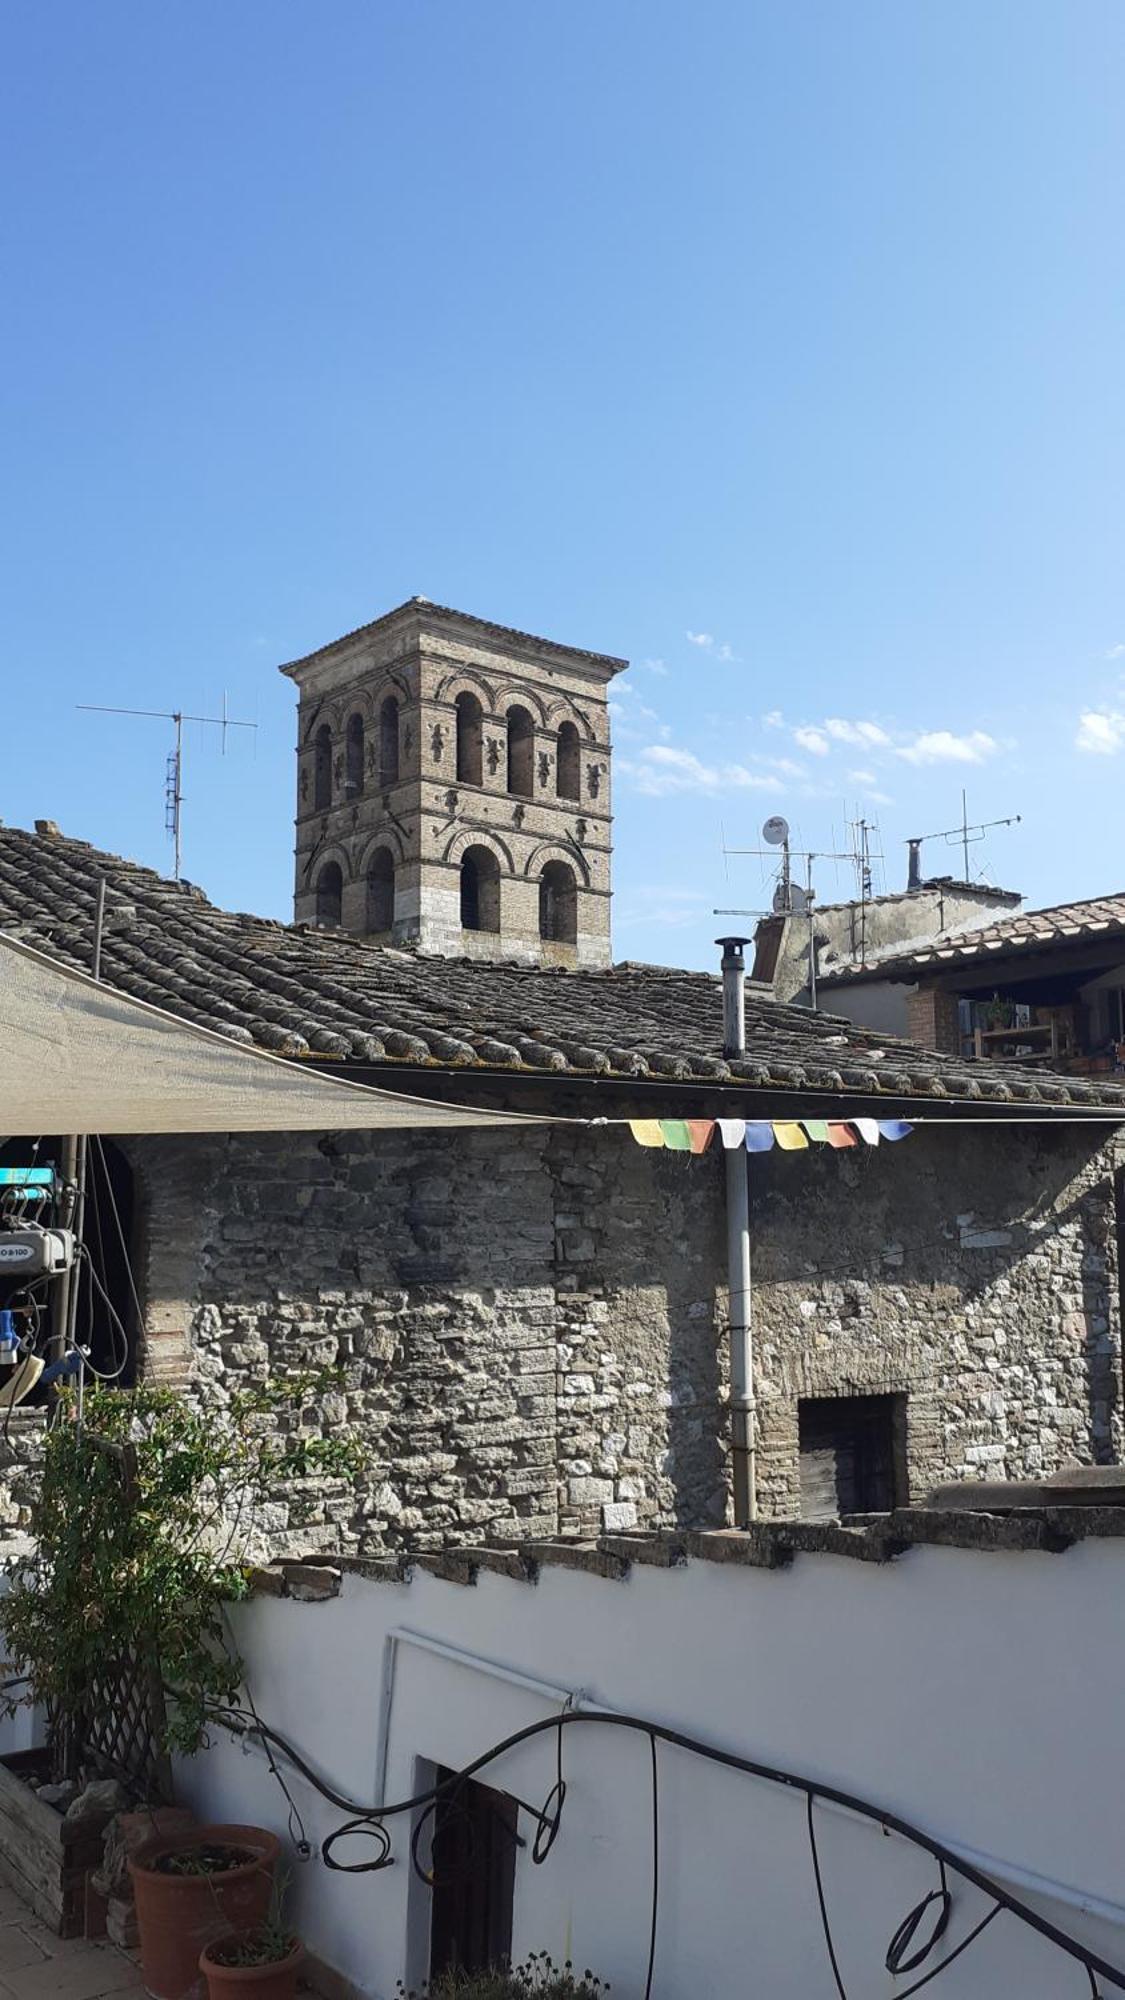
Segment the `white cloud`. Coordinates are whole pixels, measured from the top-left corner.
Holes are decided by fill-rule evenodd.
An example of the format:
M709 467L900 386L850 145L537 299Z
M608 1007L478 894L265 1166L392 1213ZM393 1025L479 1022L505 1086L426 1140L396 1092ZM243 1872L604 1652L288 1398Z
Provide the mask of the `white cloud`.
M729 643L716 641L714 635L704 631L695 633L688 629L686 636L688 642L700 649L711 654L718 660L724 663L732 663L737 659Z
M801 747L811 754L818 756L827 756L830 747L828 739L821 729L807 725L803 725L794 729L793 733L794 739Z
M635 789L648 796L662 796L685 792L719 793L730 790L749 789L777 792L784 789L779 777L752 772L739 764L708 765L689 751L665 743L649 744L635 760L618 760L618 770L631 779Z
M779 709L773 709L762 717L763 726L773 729L780 729L785 726L783 712Z
M669 669L665 661L660 658L646 658L639 663L639 669L660 677L668 676Z
M834 740L856 746L889 747L892 739L879 725L869 721L856 722L841 718L835 717L826 720L823 726L826 733Z
M1081 751L1093 754L1112 755L1125 747L1125 714L1117 711L1100 711L1092 710L1081 713L1075 746Z
M871 771L860 769L848 771L847 775L848 781L859 785L868 786L875 785L877 781L876 775Z
M979 729L960 736L948 730L935 730L921 733L910 741L894 746L896 755L915 765L949 762L979 764L995 753L999 746L991 736Z
M1111 660L1116 660L1125 657L1125 643L1119 642L1108 648L1105 655L1106 659Z

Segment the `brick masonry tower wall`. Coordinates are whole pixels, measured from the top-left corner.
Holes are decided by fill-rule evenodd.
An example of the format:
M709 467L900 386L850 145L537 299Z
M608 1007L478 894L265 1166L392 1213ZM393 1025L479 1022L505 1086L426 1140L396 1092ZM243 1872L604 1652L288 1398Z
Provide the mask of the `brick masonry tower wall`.
M281 1369L335 1367L341 1380L303 1420L362 1440L367 1464L357 1482L322 1482L275 1496L262 1527L275 1550L436 1548L450 1542L719 1523L727 1516L726 1305L722 1159L647 1152L615 1129L547 1128L522 1133L338 1135L123 1141L138 1178L139 1273L147 1318L141 1373L220 1403L229 1388ZM1074 1129L923 1131L896 1148L757 1157L750 1161L761 1508L766 1519L798 1513L798 1399L889 1392L905 1396L905 1464L911 1501L946 1479L1033 1475L1122 1456L1119 1281L1112 1146ZM0 1528L9 1545L26 1526L35 1448L34 1419L19 1420L0 1464Z
M418 944L434 954L599 967L610 963L611 833L611 750L607 685L624 663L511 632L416 601L286 670L299 684L295 920L323 921L317 890L325 868L339 868L342 885L340 924L345 931ZM498 868L498 907L494 927L462 928L461 865L469 848L484 850ZM574 937L541 937L540 883L550 863L567 870L574 883ZM471 777L458 770L458 702L476 703L476 768ZM508 738L517 711L531 728L515 789L509 785ZM383 718L388 700L398 704L392 779L383 771ZM393 911L368 891L375 863L393 867ZM349 777L348 735L352 724L363 725L363 769ZM331 744L318 798L318 738Z

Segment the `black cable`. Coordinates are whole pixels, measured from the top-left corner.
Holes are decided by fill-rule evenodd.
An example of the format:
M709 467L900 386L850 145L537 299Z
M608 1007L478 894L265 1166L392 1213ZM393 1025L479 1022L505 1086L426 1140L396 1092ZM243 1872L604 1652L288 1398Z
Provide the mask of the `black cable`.
M945 1932L952 1913L952 1898L949 1890L945 1863L939 1861L940 1886L921 1899L905 1917L892 1938L885 1957L886 1969L896 1977L921 1965ZM909 1956L904 1955L913 1942L926 1911L935 1902L939 1907L929 1938Z
M808 1836L818 1905L824 1939L839 1999L848 2000L837 1958L826 1903L820 1866L814 1819L815 1794L810 1790L806 1796Z
M935 1967L912 1985L895 1996L895 2000L906 2000L937 1977L974 1942L1000 1913L1002 1906L996 1902L970 1933ZM1092 1971L1087 1963L1087 1972Z
M655 1967L659 1908L660 1862L659 1825L659 1801L657 1739L656 1734L650 1730L649 1739L651 1758L652 1803L652 1888L649 1951L643 2000L651 2000Z
M636 1732L717 1765L843 1807L919 1847L988 1896L996 1906L969 1937L924 1979L895 1997L905 2000L961 1953L1001 1910L1010 1912L1065 1954L1125 1992L1125 1972L1100 1957L956 1852L910 1822L842 1789L743 1757L651 1720L624 1712L572 1709L529 1725L498 1741L450 1779L405 1799L380 1807L365 1806L345 1797L328 1784L282 1734L261 1720L249 1722L238 1710L213 1703L208 1712L232 1732L266 1735L324 1799L351 1817L328 1836L321 1848L326 1865L340 1872L365 1872L375 1864L341 1864L330 1859L333 1843L357 1830L385 1834L384 1820L419 1811L454 1784L464 1783L511 1751L549 1731L577 1725L612 1727Z

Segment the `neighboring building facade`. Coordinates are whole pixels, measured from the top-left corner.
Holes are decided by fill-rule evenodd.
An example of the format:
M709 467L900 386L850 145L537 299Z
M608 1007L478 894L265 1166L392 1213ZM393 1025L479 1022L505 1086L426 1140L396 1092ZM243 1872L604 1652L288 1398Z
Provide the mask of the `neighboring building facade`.
M923 881L920 877L904 891L774 913L758 922L755 937L754 979L768 984L778 1000L805 1006L811 1001L811 970L814 954L818 986L832 982L831 1007L838 1013L889 1034L910 1035L905 995L898 985L881 975L882 963L930 946L951 933L969 932L1019 908L1019 893L943 877ZM852 1013L851 987L837 975L857 967L865 975L861 1012Z
M1042 1471L1121 1455L1120 1177L1113 1129L1072 1122L1100 1108L1125 1114L1125 1087L1044 1077L882 1042L876 1034L748 994L746 1058L723 1059L720 982L706 975L631 967L595 972L457 962L219 912L197 892L56 835L0 829L0 924L68 963L89 966L98 881L107 883L103 979L201 1025L373 1084L556 1120L505 1132L115 1140L144 1321L133 1328L138 1374L209 1396L289 1366L336 1366L340 1389L321 1400L316 1421L370 1446L360 1480L277 1497L266 1525L277 1546L374 1549L723 1521L728 1508L726 1227L722 1160L639 1148L624 1125L597 1118L915 1116L920 1129L898 1147L772 1154L750 1159L761 1507L767 1517L867 1511L918 1498L944 1479ZM12 1422L0 1522L17 1533L26 1518L37 1419Z
M451 955L597 967L610 963L611 753L607 690L626 661L555 644L414 598L391 613L282 669L299 687L295 920Z
M824 1004L870 1026L881 1027L891 993L897 996L911 1040L964 1057L1039 1067L1078 1077L1125 1073L1125 893L999 918L889 953L873 966L852 962L825 971Z

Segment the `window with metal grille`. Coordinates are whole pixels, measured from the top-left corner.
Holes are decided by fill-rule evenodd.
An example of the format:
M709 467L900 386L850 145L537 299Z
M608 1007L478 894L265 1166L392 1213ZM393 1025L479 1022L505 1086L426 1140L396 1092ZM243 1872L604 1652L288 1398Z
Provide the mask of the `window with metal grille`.
M472 1973L503 1964L511 1957L518 1810L514 1799L470 1779L442 1800L435 1813L432 1847L433 1882L430 1937L430 1979L454 1970ZM444 1782L454 1774L438 1766L437 1781Z

